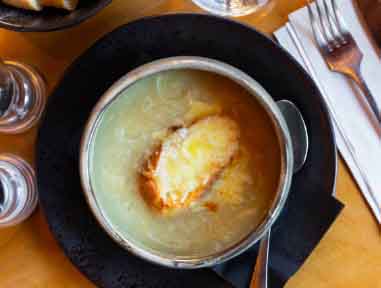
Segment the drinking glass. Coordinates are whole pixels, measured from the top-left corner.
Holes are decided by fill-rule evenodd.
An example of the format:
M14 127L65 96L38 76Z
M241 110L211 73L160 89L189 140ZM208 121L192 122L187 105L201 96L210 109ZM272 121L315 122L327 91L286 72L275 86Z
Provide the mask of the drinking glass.
M15 225L21 222L30 216L36 207L38 202L37 187L36 179L34 171L30 165L22 159L17 156L10 154L0 154L0 228Z
M40 117L44 108L46 100L46 85L41 75L31 66L19 62L11 61L2 61L0 58L0 132L14 134L23 132L33 126Z
M194 3L203 9L211 13L223 16L231 16L235 17L247 15L251 13L256 12L258 9L263 8L273 0L193 0Z

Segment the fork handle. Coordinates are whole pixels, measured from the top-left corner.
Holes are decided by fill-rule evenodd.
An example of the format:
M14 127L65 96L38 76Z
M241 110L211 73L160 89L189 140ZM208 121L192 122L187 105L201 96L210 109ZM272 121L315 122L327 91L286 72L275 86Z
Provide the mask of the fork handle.
M362 91L368 102L379 124L381 124L381 111L374 97L369 89L367 84L366 84L360 71L355 71L355 73L351 73L352 78L356 83Z

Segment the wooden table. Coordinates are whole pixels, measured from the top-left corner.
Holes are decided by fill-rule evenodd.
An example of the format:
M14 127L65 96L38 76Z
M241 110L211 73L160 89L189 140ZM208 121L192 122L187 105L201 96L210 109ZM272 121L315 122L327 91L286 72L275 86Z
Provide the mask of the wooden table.
M286 284L288 288L300 287L375 288L381 287L381 241L379 228L342 160L340 159L337 186L337 196L347 205L343 211L319 245L296 275ZM49 91L53 89L69 64L98 38L118 26L141 16L176 11L200 11L188 0L114 0L112 4L92 19L76 27L63 31L47 33L16 33L0 29L0 54L2 58L19 60L33 65L42 71L47 80ZM73 288L77 287L84 288L94 286L80 274L64 255L49 231L45 220L39 210L28 221L16 227L0 230L0 288L53 288L58 287ZM262 31L270 33L285 22L289 13L305 4L305 0L275 0L276 4L271 9L239 19L255 26ZM27 133L16 136L0 135L0 152L10 152L20 155L32 163L34 159L34 146L36 135L36 128Z

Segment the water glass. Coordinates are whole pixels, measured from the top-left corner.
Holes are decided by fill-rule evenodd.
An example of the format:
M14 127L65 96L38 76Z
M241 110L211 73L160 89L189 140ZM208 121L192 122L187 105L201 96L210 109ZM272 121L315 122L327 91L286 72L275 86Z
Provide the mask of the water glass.
M38 202L36 178L34 171L30 165L22 159L17 156L10 154L0 154L0 228L15 225L23 221L30 216L36 207Z
M235 17L247 15L253 13L269 4L273 0L193 0L194 3L203 9L211 13L223 16L231 16Z
M2 61L0 58L0 132L14 134L24 132L35 124L40 117L44 108L46 100L46 86L42 77L33 67L19 62L11 61Z

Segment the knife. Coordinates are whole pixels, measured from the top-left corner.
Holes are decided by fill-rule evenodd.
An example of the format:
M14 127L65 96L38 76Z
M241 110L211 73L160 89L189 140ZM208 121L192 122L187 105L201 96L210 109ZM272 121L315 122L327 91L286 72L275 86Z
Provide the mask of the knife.
M381 0L357 0L357 3L360 11L364 17L364 18L373 37L379 48L381 49Z

